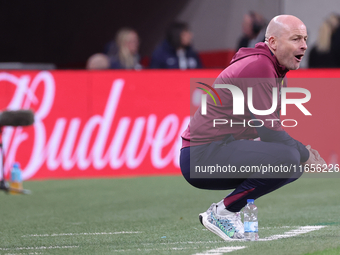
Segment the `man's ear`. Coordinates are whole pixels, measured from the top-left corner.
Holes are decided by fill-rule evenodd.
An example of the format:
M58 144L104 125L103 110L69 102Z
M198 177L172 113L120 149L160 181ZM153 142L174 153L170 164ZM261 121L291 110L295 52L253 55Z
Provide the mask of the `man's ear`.
M277 38L273 36L270 36L267 40L269 47L275 51L276 51L277 47Z

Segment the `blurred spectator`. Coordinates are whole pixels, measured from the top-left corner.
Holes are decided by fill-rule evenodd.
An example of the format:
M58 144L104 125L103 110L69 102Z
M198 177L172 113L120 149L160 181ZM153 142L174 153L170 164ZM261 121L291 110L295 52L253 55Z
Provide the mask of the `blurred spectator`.
M324 20L320 27L316 44L312 49L309 55L309 68L321 68L340 67L340 34L339 23L340 25L339 15L335 14L331 14L326 20Z
M251 48L255 47L255 44L259 42L264 42L266 26L267 26L265 19L259 14L255 12L251 11L249 13L244 15L242 26L243 35L240 39L236 50L240 49L242 47L251 47Z
M142 68L140 62L140 58L138 53L139 49L139 39L138 35L136 31L130 28L122 28L116 33L115 41L111 41L106 47L105 52L109 57L110 61L110 69L134 69L138 70Z
M335 63L335 67L340 68L340 17L338 14L338 26L334 32L332 40L332 51L334 55Z
M161 44L157 46L152 55L150 67L152 68L165 69L189 69L202 68L201 61L196 51L191 46L193 34L189 29L187 24L180 22L175 22L169 26L166 32L166 38Z
M104 54L100 53L97 53L93 55L87 60L87 63L86 68L91 70L100 69L108 69L110 66L110 62L108 56Z

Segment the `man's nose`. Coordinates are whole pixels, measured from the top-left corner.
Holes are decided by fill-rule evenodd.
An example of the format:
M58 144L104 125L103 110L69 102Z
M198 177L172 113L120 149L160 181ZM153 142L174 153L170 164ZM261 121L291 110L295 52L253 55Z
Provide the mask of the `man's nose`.
M302 42L301 49L306 50L307 48L307 44L305 40L302 40Z

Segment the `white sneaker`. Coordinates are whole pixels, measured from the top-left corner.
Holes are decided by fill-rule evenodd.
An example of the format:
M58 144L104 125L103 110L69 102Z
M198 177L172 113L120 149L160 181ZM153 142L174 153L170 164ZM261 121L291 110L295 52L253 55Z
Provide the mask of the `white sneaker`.
M223 215L217 214L217 205L213 203L206 212L199 214L199 219L202 225L212 232L220 237L226 241L235 240L239 240L244 238L244 228L241 219L240 213L235 213L225 210L225 214L224 212Z

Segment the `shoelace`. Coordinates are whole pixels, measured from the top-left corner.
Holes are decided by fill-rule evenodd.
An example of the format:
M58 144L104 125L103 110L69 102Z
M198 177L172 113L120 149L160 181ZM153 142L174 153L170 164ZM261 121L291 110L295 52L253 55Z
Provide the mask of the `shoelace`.
M236 228L234 226L229 220L223 219L218 219L218 220L223 227L228 231L231 231Z
M235 231L236 229L233 223L230 219L224 218L226 217L216 215L212 210L210 216L213 221L214 221L222 228L226 231Z
M231 219L227 219L223 217L215 215L217 214L213 212L213 208L217 205L214 203L213 203L208 210L211 214L210 217L221 227L227 231L232 231L241 232L240 230L244 229L243 228L243 224L241 218L240 212L235 213L233 218Z

